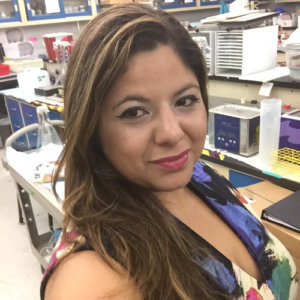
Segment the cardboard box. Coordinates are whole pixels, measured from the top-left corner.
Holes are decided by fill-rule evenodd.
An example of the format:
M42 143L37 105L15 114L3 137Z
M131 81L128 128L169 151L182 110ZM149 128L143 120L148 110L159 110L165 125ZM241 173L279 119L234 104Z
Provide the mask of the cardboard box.
M293 193L293 192L287 189L281 187L269 182L265 181L237 189L241 192L241 193L254 201L251 205L260 217L263 209L284 198ZM280 240L285 246L289 251L293 258L295 262L298 273L298 276L300 276L300 233L290 230L286 228L270 222L262 220L262 222L270 232ZM298 295L297 299L300 300L300 284L298 290Z

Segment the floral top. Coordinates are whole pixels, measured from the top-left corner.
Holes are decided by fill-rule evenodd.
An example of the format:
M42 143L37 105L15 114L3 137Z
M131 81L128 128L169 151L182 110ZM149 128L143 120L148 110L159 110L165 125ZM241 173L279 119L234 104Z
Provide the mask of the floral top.
M193 231L183 223L177 219L178 225L192 234L199 242L210 249L211 255L203 259L196 259L197 263L206 270L208 274L220 287L228 292L235 299L260 300L292 300L297 298L298 279L295 265L289 253L279 240L272 235L252 213L246 208L247 202L231 184L223 177L219 175L209 167L202 162L197 162L194 167L193 176L188 186L191 190L205 201L233 230L245 245L257 264L263 277L263 282L260 282L233 263L204 239ZM73 246L60 239L55 249L49 265L44 275L41 287L41 299L44 299L45 287L58 261L64 257L72 248ZM77 241L85 239L81 236L73 233L71 233ZM88 243L82 250L91 248Z

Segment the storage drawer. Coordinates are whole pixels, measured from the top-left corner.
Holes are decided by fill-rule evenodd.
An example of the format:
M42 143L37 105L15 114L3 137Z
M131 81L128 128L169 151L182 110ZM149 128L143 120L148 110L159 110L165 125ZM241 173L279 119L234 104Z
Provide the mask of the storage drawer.
M31 149L32 148L36 148L37 144L37 140L38 130L36 129L37 130L33 130L27 133L29 144Z
M22 112L25 125L26 126L33 124L38 123L38 118L35 106L32 106L27 104L21 103ZM33 130L27 133L30 148L36 148L37 142L37 136L38 130Z
M11 123L12 131L15 132L24 126L23 120L20 107L18 101L7 98L6 97L6 102L7 108Z
M10 119L11 124L12 132L15 132L24 127L24 124L21 110L19 102L16 100L11 99L7 97L6 98L6 103L7 109ZM17 139L16 140L12 145L15 149L20 150L27 150L29 147L27 137L27 135L23 135Z
M22 109L25 126L32 125L30 124L38 123L38 118L36 110L36 107L31 106L23 103L21 103L21 107Z

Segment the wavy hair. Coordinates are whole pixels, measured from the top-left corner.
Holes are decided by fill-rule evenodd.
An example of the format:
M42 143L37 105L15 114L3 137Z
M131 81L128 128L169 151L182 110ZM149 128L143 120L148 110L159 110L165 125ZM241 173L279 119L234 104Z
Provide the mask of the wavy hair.
M202 257L209 255L208 250L197 244L192 236L182 230L175 222L174 218L151 192L127 180L118 173L103 154L99 140L98 125L103 101L115 82L126 70L129 60L137 53L154 50L158 45L168 45L176 52L183 62L197 77L204 103L207 110L207 74L204 60L200 50L184 27L174 18L165 12L141 4L131 3L112 7L102 12L85 26L76 43L70 59L64 89L65 145L60 164L54 179L54 189L60 169L65 165L65 190L63 230L64 239L68 240L68 228L79 232L93 248L112 267L109 258L113 257L133 278L144 299L162 300L218 299L226 298L225 294L217 289L202 268L197 265L195 256ZM82 245L78 244L74 247L73 252Z

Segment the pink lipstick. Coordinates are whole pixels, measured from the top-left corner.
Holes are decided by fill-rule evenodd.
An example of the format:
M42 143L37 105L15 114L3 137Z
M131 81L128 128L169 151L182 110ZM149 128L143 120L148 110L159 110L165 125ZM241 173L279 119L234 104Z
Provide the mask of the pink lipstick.
M164 168L170 170L175 171L180 169L183 168L186 163L188 159L188 156L189 150L186 150L179 154L179 155L167 157L157 160L153 161L153 163L155 163Z

